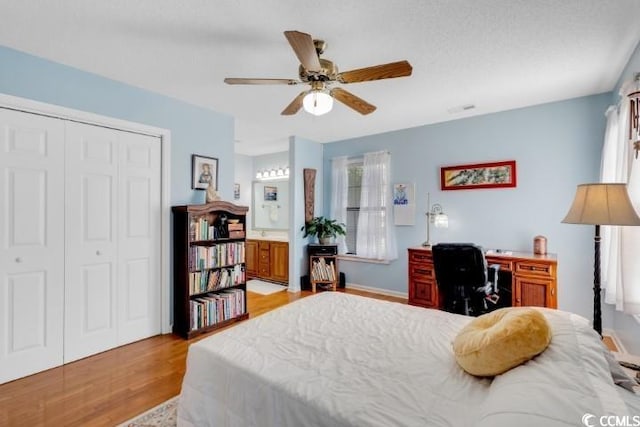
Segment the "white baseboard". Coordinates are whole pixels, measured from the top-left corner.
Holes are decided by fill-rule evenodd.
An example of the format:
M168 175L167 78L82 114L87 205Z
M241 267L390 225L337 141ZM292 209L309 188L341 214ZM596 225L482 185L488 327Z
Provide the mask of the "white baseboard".
M603 335L608 335L606 336L612 337L611 338L618 349L620 353L627 353L626 349L622 343L613 329L609 329L605 328L604 330L603 328Z
M353 283L345 283L345 288L349 288L368 292L397 297L402 298L408 299L408 293L404 292L394 291L383 289L372 287L365 286Z

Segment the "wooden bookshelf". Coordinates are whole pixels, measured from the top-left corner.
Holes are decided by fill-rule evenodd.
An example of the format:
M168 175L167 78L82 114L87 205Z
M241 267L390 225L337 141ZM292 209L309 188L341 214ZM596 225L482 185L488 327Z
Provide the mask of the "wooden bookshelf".
M174 271L173 278L174 300L174 317L173 332L188 339L200 334L226 326L231 323L248 318L246 299L246 252L245 244L247 207L239 206L222 200L202 205L173 206L173 249Z

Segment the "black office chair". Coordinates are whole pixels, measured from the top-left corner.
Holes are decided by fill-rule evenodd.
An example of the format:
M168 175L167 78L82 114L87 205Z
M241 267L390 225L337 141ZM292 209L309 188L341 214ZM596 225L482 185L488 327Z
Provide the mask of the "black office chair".
M484 253L480 246L468 243L443 243L432 246L433 262L438 289L443 296L444 310L455 313L476 316L493 310L504 304L499 304L500 298L498 284L498 276L499 264L488 267Z

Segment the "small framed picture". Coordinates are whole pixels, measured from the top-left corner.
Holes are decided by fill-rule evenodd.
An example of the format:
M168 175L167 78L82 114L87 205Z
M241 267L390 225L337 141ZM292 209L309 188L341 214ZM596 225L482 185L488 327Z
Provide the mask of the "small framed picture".
M214 189L218 190L218 159L216 158L193 154L192 157L192 189L205 190L209 187L210 183L212 184Z
M278 191L278 187L274 186L265 186L264 189L264 200L267 201L277 201Z
M240 185L239 183L235 183L234 186L234 200L239 200L240 198Z

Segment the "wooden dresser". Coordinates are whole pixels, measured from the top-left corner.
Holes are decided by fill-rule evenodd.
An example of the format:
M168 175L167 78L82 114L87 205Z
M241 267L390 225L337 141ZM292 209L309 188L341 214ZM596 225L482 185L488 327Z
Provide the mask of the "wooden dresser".
M553 308L557 308L557 258L555 254L538 255L522 252L513 252L508 254L491 252L486 255L488 265L499 264L501 270L511 271L512 277L512 306L537 306ZM442 302L438 293L431 250L423 247L408 248L408 303L413 305L431 308L441 308Z

